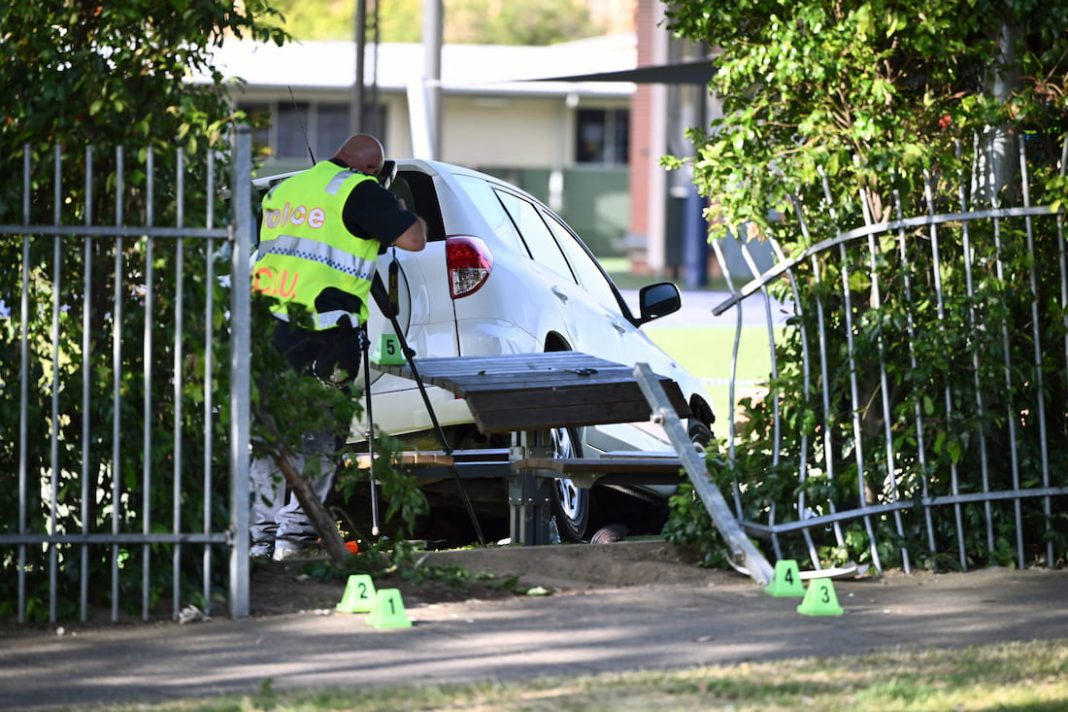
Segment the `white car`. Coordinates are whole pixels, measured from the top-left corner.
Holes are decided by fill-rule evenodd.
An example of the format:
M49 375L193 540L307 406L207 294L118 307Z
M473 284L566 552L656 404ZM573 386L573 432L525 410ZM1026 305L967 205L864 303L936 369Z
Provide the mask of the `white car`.
M678 288L667 282L642 289L638 316L634 316L618 290L578 236L549 208L514 185L480 172L438 161L398 160L391 190L428 223L428 243L422 252L390 250L379 258L378 270L399 310L398 322L417 358L475 356L574 350L623 364L648 363L653 371L677 381L692 410L689 431L694 441L707 441L714 418L701 382L656 346L638 327L678 309L681 303ZM375 428L392 435L428 433L433 427L415 382L373 370L372 402ZM641 424L592 426L553 432L552 443L560 456L598 457L601 453L625 450L670 450L664 439ZM558 531L565 540L583 540L603 523L619 521L614 512L597 507L602 498L606 507L618 506L619 499L603 488L584 489L562 478L553 486L553 509ZM453 449L480 449L509 446L480 435L466 402L439 388L427 388L438 422L445 428ZM378 308L372 307L368 326L373 350L383 333L394 329ZM353 436L363 440L366 424L355 423ZM256 180L262 188L286 176ZM398 264L392 284L388 274L394 259ZM504 501L504 484L495 483ZM433 439L420 439L434 448Z

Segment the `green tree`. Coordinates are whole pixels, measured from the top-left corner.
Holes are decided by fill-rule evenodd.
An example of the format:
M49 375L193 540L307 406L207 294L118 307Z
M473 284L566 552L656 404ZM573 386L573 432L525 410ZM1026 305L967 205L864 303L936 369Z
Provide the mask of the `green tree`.
M0 323L0 476L6 484L0 497L0 532L19 533L18 473L23 456L26 463L29 531L42 534L53 515L59 532L108 532L116 512L123 532L171 531L176 427L184 434L180 493L184 532L203 527L204 404L206 379L212 378L214 412L212 530L224 531L228 522L228 287L206 277L206 264L213 261L216 276L228 272L227 246L197 240L27 237L30 309L24 324L17 306L22 290L23 236L0 236L0 298L5 306ZM94 225L175 225L180 210L185 225L205 225L211 204L215 226L230 220L225 199L205 191L209 159L213 160L216 191L229 181L229 131L242 117L233 112L212 62L212 50L232 35L282 43L284 32L263 22L274 14L264 1L153 0L106 3L67 2L6 4L0 9L0 76L6 99L0 108L0 224L83 224L90 213ZM339 391L304 380L294 384L275 353L258 353L254 359L254 407L270 408L286 426L285 437L324 425L345 432L356 403ZM29 547L27 615L33 620L48 614L48 558L38 547ZM80 577L76 547L60 548L59 616L74 613ZM91 604L105 604L110 594L111 547L90 547ZM0 615L12 615L16 604L17 558L12 546L0 551ZM140 547L122 547L120 594L127 605L140 601ZM27 444L20 452L21 333L25 327L29 350ZM163 545L153 545L152 603L171 583ZM57 507L46 496L53 468L49 445L54 431L58 438ZM182 585L188 594L197 590L200 573L197 557L187 555ZM253 331L269 344L270 317L263 304L256 303ZM118 370L113 369L111 339L118 330L123 346ZM113 461L111 431L118 419L122 445L118 462ZM53 151L60 149L61 186L54 186ZM58 383L58 421L50 417L53 379ZM52 342L53 305L60 305L58 345ZM89 474L88 501L83 503L79 483L83 466ZM185 313L179 344L174 341L180 299ZM23 186L23 155L32 165L27 196ZM147 363L142 341L147 328L154 339ZM154 449L146 455L141 446L147 425ZM213 370L206 372L205 345L212 342ZM121 410L113 413L112 388L122 392ZM83 424L89 424L88 458L83 458ZM270 438L257 437L256 452L269 450ZM83 410L81 390L88 379L89 410ZM87 195L85 175L92 168L93 197ZM179 205L178 167L187 186ZM143 407L146 389L152 393L147 418ZM214 312L206 316L207 296L214 297ZM151 471L154 485L147 488L141 475ZM61 275L57 294L52 277L57 269ZM175 374L178 347L184 355ZM311 403L310 413L293 406Z
M719 48L710 89L723 101L724 116L691 136L698 149L697 181L702 193L715 199L712 214L718 234L743 222L767 227L770 211L789 212L789 195L815 185L820 168L840 187L870 189L876 220L883 218L890 203L888 178L894 170L905 173L950 162L958 139L971 146L973 135L1010 123L1038 133L1051 153L1068 111L1068 67L1066 63L1068 2L957 0L939 3L905 0L861 2L759 0L727 6L713 2L668 0L669 25L678 35ZM997 76L1013 77L1014 92L998 97L991 88ZM1006 57L999 46L1003 30L1012 34L1012 53ZM858 217L855 200L836 207Z
M264 0L249 0L244 3L140 0L118 3L65 1L37 4L7 4L0 11L0 79L5 87L4 118L0 131L5 156L21 153L22 143L88 143L114 145L122 142L163 147L183 140L191 153L197 152L199 140L216 140L232 118L221 83L223 77L211 66L212 52L228 35L281 43L285 34L263 22L274 14Z
M603 31L592 25L586 7L576 0L543 0L539 3L503 2L496 0L447 0L444 4L444 41L450 43L543 45L595 35ZM355 0L341 3L328 0L276 0L272 3L285 19L278 22L295 38L313 40L353 40L354 34ZM422 14L423 0L398 0L379 5L379 35L382 42L420 42L422 35ZM374 0L368 2L368 22L372 23Z
M957 185L969 185L968 165L994 160L1000 170L1012 166L1016 153L1001 160L989 147L995 142L1025 138L1035 168L1032 202L1065 205L1068 191L1055 166L1068 125L1068 2L953 0L936 4L917 0L754 0L730 4L700 0L667 0L668 24L678 36L717 48L711 90L723 101L723 117L691 131L695 184L707 199L711 238L734 234L774 236L788 255L865 222L860 195L874 221L893 219L898 195L905 215L927 212L924 187L929 179L939 212L957 208ZM864 262L854 262L850 286L864 423L867 452L878 451L880 385L876 365L883 349L888 362L894 432L903 436L917 405L933 417L946 387L958 403L975 403L976 389L987 396L988 413L966 413L948 422L931 417L926 434L927 473L903 449L896 457L913 484L929 476L935 495L949 493L948 467L978 472L977 427L991 439L993 487L1011 489L1007 445L993 425L1007 417L1020 422L1021 460L1034 476L1039 458L1037 419L1027 410L1034 401L1033 380L1024 369L1014 374L1014 392L1006 392L1003 373L958 368L946 354L984 352L997 364L1003 349L997 324L1010 325L1012 363L1027 364L1035 358L1029 331L1031 296L1025 285L1032 264L1056 264L1058 243L1055 229L1035 236L1037 254L1032 263L1022 229L1004 228L1005 251L995 254L995 240L977 230L972 234L976 265L1005 261L1005 275L981 281L969 296L962 270L943 270L946 315L941 327L921 329L913 339L904 328L910 318L930 327L937 319L930 299L903 300L905 278L919 294L933 294L930 255L918 257L908 271L893 256L892 245L882 245L878 274L885 302L876 310ZM793 327L779 347L779 378L770 384L777 399L744 403L736 469L719 473L728 487L736 478L746 484L751 517L776 505L782 517L797 499L800 443L820 443L820 390L829 393L840 475L835 484L814 476L803 487L855 502L857 481L846 353L832 344L829 382L816 382L806 395L801 379L802 331ZM847 329L839 277L850 263L828 253L797 267L793 279L808 319L821 299L833 333ZM1048 394L1063 391L1065 365L1050 362L1046 373L1049 428L1055 453L1065 451L1063 410ZM1063 321L1051 281L1038 283L1043 333L1053 342L1064 335ZM1063 516L1050 523L1039 515L1029 520L1029 551L1038 552L1044 539L1064 536ZM780 462L771 464L774 403L781 405L786 430ZM973 526L968 557L991 563L1004 562L1003 552L989 551ZM846 551L828 554L864 559L867 536L851 530ZM881 539L908 546L923 536L907 531L904 544L889 530ZM972 329L969 315L979 308L990 330ZM805 211L808 234L798 224L793 201ZM909 368L910 343L919 357L919 369ZM1011 187L1003 176L1001 200L1011 199ZM992 195L979 189L971 197L988 203ZM825 201L823 175L832 188L831 201ZM1066 482L1064 467L1056 465L1054 478ZM668 156L664 165L677 168L682 161ZM686 531L685 522L676 522L673 531Z

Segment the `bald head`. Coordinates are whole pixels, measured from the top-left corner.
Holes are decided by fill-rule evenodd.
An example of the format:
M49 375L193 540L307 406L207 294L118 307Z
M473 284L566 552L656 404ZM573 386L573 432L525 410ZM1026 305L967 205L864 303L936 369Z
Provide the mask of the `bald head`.
M348 138L336 152L333 157L353 169L368 174L377 174L382 170L384 159L384 150L380 142L373 136L366 134L357 134Z

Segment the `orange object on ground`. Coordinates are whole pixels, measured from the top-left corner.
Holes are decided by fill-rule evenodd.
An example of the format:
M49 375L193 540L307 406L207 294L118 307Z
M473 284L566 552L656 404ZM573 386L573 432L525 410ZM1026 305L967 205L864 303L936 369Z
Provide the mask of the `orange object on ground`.
M344 543L351 554L356 555L359 553L359 549L358 542L354 541L349 541Z

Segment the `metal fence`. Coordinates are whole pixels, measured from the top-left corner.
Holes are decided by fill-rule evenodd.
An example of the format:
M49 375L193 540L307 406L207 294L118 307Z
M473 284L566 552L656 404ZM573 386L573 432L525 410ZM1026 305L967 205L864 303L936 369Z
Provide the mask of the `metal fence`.
M140 564L141 616L147 620L167 594L160 589L161 571L152 561L170 554L172 616L178 617L190 590L200 589L198 604L209 611L219 589L224 587L231 616L248 613L249 292L247 278L252 230L250 133L242 126L233 138L230 206L218 200L216 156L209 150L192 166L181 149L165 156L148 148L129 154L120 148L66 155L58 145L39 166L28 144L22 157L22 221L0 226L0 244L7 242L12 293L0 295L15 302L0 323L0 338L19 361L0 377L5 410L18 413L18 431L0 434L6 470L0 475L11 484L0 495L6 522L0 525L0 563L5 576L17 577L17 618L22 623L47 587L49 621L71 614L76 590L78 617L86 621L92 607L110 605L110 619L119 620L127 590L137 591L135 568ZM64 162L84 165L84 175L73 179L64 175ZM195 204L203 226L187 225L188 205ZM186 175L202 177L204 184L188 191ZM191 491L202 495L194 510L186 505ZM194 414L203 425L193 432L186 423ZM199 567L200 587L186 580ZM98 220L103 204L115 214ZM227 214L227 224L216 226L216 214ZM174 365L160 370L161 353ZM51 202L51 225L41 220ZM175 170L165 177L158 163ZM225 351L230 363L218 363ZM106 167L94 175L94 164Z
M788 256L772 235L776 265L760 273L751 258L745 284L729 271L731 249L747 255L746 241L721 241L713 245L732 295L712 310L717 316L737 309L725 470L732 479L736 512L748 532L769 542L777 558L807 558L819 569L845 550L863 550L876 571L893 564L909 572L920 559L927 568L968 568L981 565L1054 566L1063 555L1068 532L1063 506L1068 490L1065 405L1068 401L1068 276L1062 206L1033 206L1025 141L1019 141L1018 186L1000 191L977 140L971 166L952 176L924 174L915 216L905 217L908 204L897 191L880 221L873 220L870 194L856 197L865 224L817 242L809 234L812 212L822 211L823 225L839 219L827 177L806 199L793 197L794 253ZM764 391L740 407L735 378L742 328L740 304L749 298L764 300L771 365ZM772 311L776 297L793 312L784 326ZM1018 195L1020 204L1008 208L1000 204L1006 193ZM1068 142L1061 149L1059 173L1063 179Z

